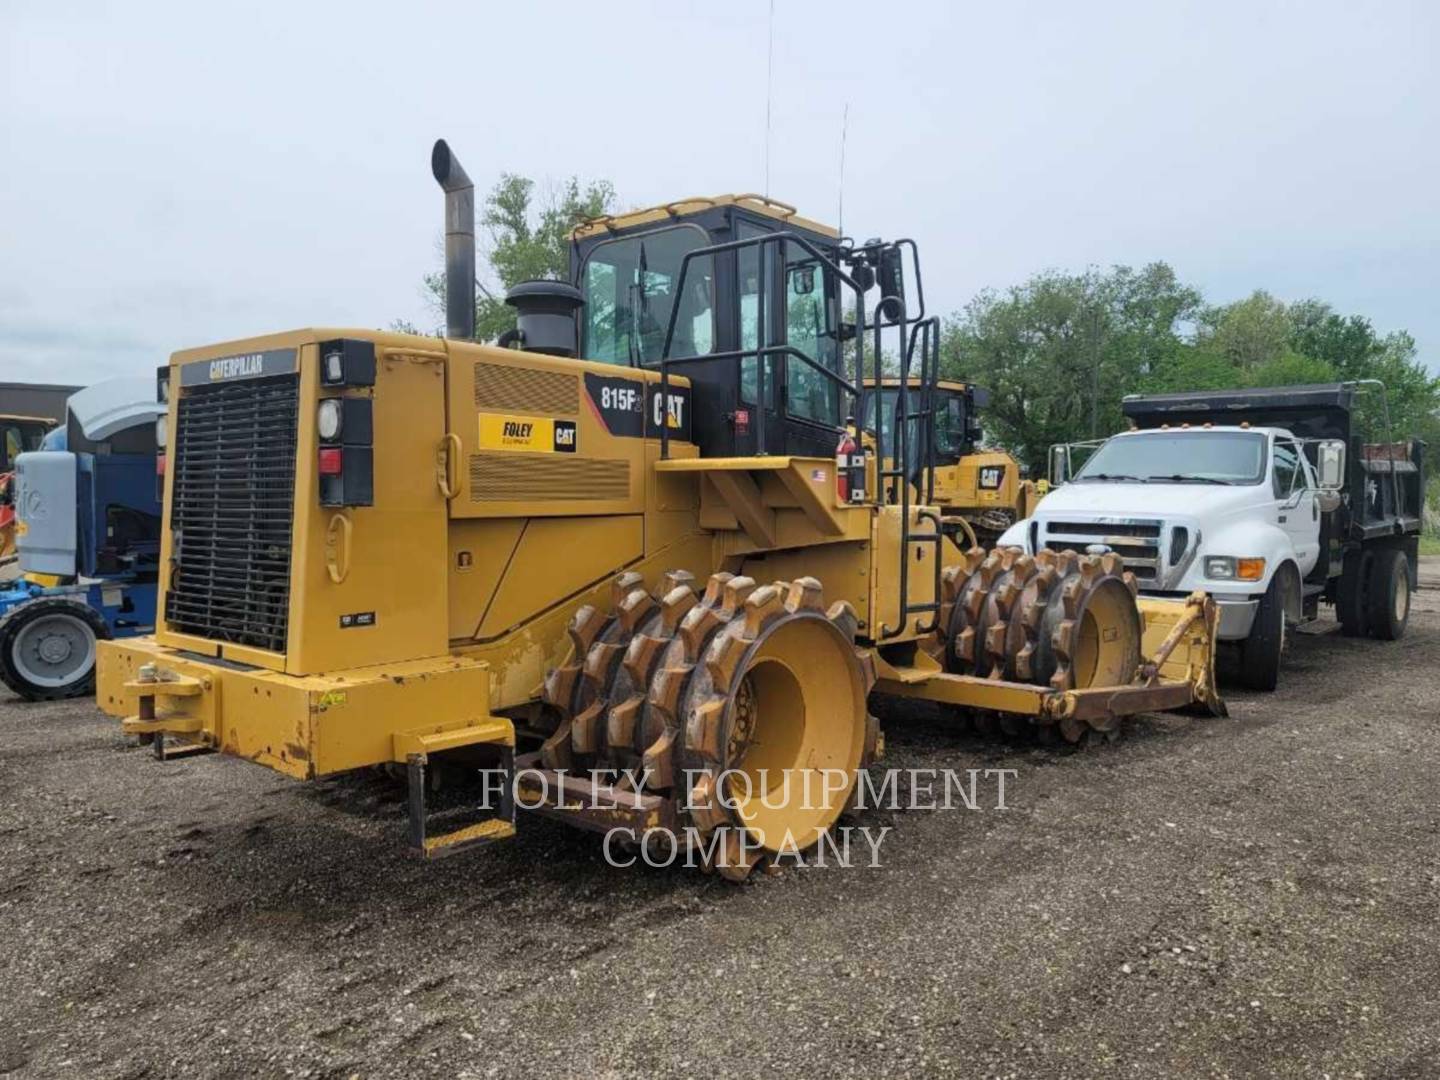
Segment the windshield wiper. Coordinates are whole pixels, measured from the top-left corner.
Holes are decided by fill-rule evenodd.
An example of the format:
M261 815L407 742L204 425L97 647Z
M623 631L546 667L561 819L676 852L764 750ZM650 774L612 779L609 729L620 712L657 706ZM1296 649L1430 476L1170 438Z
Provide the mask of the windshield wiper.
M1173 474L1165 476L1152 475L1145 478L1145 482L1158 481L1180 483L1203 483L1230 486L1233 482L1218 478L1198 475L1180 474Z
M1088 480L1134 482L1144 482L1140 477L1124 474L1095 473L1078 476L1074 479L1078 481Z

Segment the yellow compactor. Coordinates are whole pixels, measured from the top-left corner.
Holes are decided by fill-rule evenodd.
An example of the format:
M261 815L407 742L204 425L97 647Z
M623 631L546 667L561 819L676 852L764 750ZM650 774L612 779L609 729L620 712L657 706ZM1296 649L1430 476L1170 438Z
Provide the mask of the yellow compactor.
M923 413L931 430L910 432L915 457L909 481L916 487L916 497L940 511L944 531L960 546L992 546L1013 523L1031 516L1040 497L1036 484L1023 476L1020 463L1004 450L982 447L981 412L989 401L989 391L972 383L940 378L927 387L918 377L908 383L918 405L924 401ZM880 379L880 393L867 393L866 430L874 431L878 411L887 439L893 443L893 423L899 394L898 377ZM927 470L919 469L919 454L929 445ZM867 392L878 384L871 378L864 381Z
M1214 607L1203 594L1172 601L1140 599L1115 557L959 550L888 463L934 452L857 433L869 376L884 352L933 382L940 324L925 315L913 242L852 244L779 202L751 195L693 199L584 224L572 234L572 282L530 282L511 291L519 325L498 344L473 343L473 189L443 141L431 165L447 196L447 337L336 329L300 330L181 351L162 373L159 393L168 403L159 615L154 637L99 644L98 703L165 758L207 750L229 752L301 780L392 762L409 771L411 844L430 857L514 835L516 801L591 830L670 828L704 840L707 862L738 879L786 845L805 848L835 824L881 740L866 700L873 690L926 699L1073 741L1115 728L1123 714L1200 705L1220 709L1213 682ZM445 830L426 806L426 769L442 756L504 770L507 788L494 813ZM899 394L900 413L914 414L916 397ZM800 783L822 772L845 783Z

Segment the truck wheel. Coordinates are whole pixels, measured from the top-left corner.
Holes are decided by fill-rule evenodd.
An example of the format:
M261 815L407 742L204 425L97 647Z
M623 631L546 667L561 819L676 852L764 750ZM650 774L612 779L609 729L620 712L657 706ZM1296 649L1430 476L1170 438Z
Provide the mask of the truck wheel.
M96 641L110 638L109 629L100 615L88 605L67 597L42 597L14 608L0 621L0 681L27 701L53 700L90 694L94 688Z
M1277 688L1285 631L1285 607L1280 585L1280 575L1276 573L1260 602L1249 636L1240 643L1239 681L1245 689L1267 692L1273 691Z
M1353 550L1345 554L1336 603L1336 614L1344 636L1351 637L1365 636L1368 629L1368 613L1366 599L1373 558L1372 552L1365 550Z
M1397 549L1385 549L1376 553L1370 568L1368 595L1368 629L1371 636L1381 640L1396 640L1403 636L1408 620L1410 607L1409 566L1405 553Z

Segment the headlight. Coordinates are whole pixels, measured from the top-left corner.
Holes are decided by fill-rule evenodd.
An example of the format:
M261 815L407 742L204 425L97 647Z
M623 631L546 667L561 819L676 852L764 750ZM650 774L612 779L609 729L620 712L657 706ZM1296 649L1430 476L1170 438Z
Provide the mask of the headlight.
M164 449L167 445L168 428L167 421L167 417L163 415L157 418L155 426L155 437L157 448Z
M158 400L163 403L169 401L169 378L159 380L158 387Z
M341 384L344 379L344 371L343 354L338 351L328 352L324 357L324 377L323 381L329 384Z
M1229 580L1258 581L1264 577L1265 562L1264 558L1252 558L1225 556L1208 556L1204 562L1205 576L1215 580Z
M342 425L342 414L341 403L339 399L330 398L322 400L319 404L317 415L317 430L320 438L325 441L332 441L339 437Z

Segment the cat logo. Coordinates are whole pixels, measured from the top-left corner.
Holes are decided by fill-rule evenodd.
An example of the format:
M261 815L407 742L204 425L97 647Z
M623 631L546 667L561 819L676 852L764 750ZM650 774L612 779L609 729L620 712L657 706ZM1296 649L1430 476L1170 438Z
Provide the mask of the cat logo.
M256 377L262 375L264 370L264 361L263 354L258 353L247 355L230 357L211 361L209 368L209 381L217 381L231 379Z
M578 445L577 428L574 421L535 417L492 415L487 414L479 416L479 444L482 449L547 453L575 453Z

